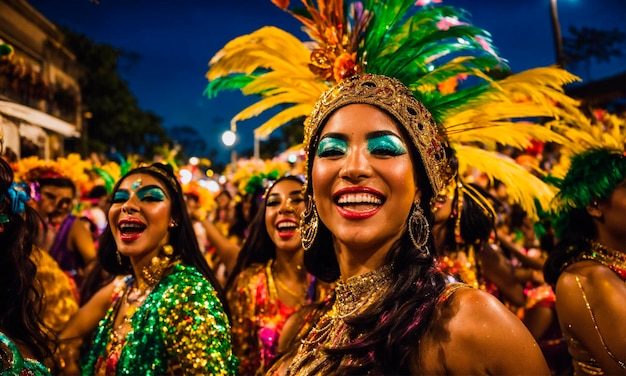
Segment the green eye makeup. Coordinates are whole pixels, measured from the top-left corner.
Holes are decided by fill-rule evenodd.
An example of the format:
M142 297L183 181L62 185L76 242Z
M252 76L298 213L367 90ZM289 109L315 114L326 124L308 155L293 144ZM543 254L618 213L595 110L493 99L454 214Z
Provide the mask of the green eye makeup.
M129 200L130 196L129 192L124 190L120 190L116 192L115 193L112 200L115 203L124 202Z
M327 137L320 140L317 150L317 155L321 157L333 155L344 154L348 151L348 143L344 140L337 138L331 137Z
M385 154L395 156L406 154L407 150L404 144L400 138L394 135L386 134L387 135L378 136L368 140L368 151L373 154Z
M139 189L135 191L135 195L139 198L140 201L164 201L167 197L164 191L160 187L154 186L147 186ZM114 194L112 199L113 203L122 203L128 201L130 198L130 192L126 190L119 190Z
M165 192L161 188L154 186L147 186L136 191L136 196L142 201L147 200L145 199L150 199L158 201L163 201L166 197Z

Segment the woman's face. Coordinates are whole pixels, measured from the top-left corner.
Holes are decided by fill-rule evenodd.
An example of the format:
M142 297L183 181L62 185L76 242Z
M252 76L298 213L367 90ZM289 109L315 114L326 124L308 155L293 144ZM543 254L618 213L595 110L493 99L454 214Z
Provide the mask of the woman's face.
M602 222L610 234L617 239L626 240L626 179L623 179L617 186L608 198L608 199L598 203L598 206L602 213Z
M62 187L50 185L45 185L40 188L40 199L38 202L38 210L41 215L52 222L56 221L61 222L70 214L73 204L73 190L69 187Z
M431 210L434 215L434 225L440 225L445 226L446 222L449 220L452 213L452 205L454 201L455 191L455 185L448 185L444 190L440 192L435 196L431 205Z
M333 234L340 247L356 250L366 256L381 249L388 250L391 245L404 231L412 204L419 196L408 146L393 118L374 106L363 104L352 104L341 108L331 115L322 130L317 148L314 152L311 179L313 194L320 218Z
M119 252L135 260L147 258L149 260L158 253L161 247L167 243L169 225L171 221L171 200L164 185L157 179L147 174L133 174L124 179L112 196L112 203L108 215L111 230Z
M269 192L265 200L266 204L265 223L267 232L276 246L277 251L284 251L293 252L301 249L301 241L300 234L297 230L298 223L300 219L300 215L304 210L304 197L302 193L302 184L292 180L282 180L274 185Z

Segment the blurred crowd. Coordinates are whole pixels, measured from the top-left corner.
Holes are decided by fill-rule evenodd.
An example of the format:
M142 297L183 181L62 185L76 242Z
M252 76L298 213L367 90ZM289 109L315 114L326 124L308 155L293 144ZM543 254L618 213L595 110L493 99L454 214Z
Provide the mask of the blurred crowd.
M316 280L304 267L299 221L305 208L303 189L305 171L302 161L290 162L278 157L272 160L239 160L236 168L229 167L215 185L206 184L206 175L193 166L178 166L165 162L171 177L169 181L184 206L202 262L210 267L217 289L224 292L222 303L231 323L226 357L237 357L227 368L245 375L265 372L280 349L280 335L289 317L307 304L323 301L334 284ZM114 243L102 236L115 231L109 223L114 207L121 205L123 214L131 193L140 198L139 205L148 205L155 192L143 193L146 177L137 173L151 164L136 156L105 162L97 158L83 159L75 154L53 161L30 157L19 160L2 158L7 170L4 184L10 186L11 203L36 212L36 219L24 224L33 227L24 231L32 236L30 259L35 267L42 307L40 318L45 331L34 339L33 355L54 373L73 374L83 362L94 361L97 369L106 369L92 353L98 346L98 323L109 309L106 303L95 318L84 319L83 309L94 312L94 302L104 290L118 294L119 279L103 262L103 252ZM524 324L541 349L552 374L562 375L574 373L572 358L557 312L555 281L547 282L544 276L545 263L559 242L551 218L539 209L538 217L532 216L510 197L505 184L470 167L457 173L431 201L430 205L434 218L432 229L439 270L452 278L493 295ZM559 145L535 142L525 151L502 145L500 152L538 176L546 176L559 167L561 158ZM142 285L127 279L127 303L135 312L147 298L143 294L131 300L131 293ZM174 267L167 246L159 243L157 248L167 256L157 274ZM170 229L181 227L186 221L171 214ZM140 264L130 253L131 265ZM142 293L149 294L155 286L151 285Z

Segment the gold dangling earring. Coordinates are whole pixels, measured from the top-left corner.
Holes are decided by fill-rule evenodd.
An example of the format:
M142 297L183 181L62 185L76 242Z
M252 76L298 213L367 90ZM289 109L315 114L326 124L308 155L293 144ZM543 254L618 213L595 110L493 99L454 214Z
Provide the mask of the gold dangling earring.
M303 219L301 221L300 232L301 230L301 241L304 251L308 251L311 247L317 235L319 218L317 212L315 204L309 195L309 204L303 215Z
M419 201L414 203L413 209L409 218L408 225L409 235L412 242L414 246L418 249L423 249L427 242L430 231L429 224L420 205ZM429 249L425 249L425 253L429 253Z
M170 266L171 257L173 254L173 246L167 244L162 247L163 258L158 255L153 257L150 265L142 269L142 274L147 283L151 286L156 285L161 279L165 270Z
M120 250L116 250L116 257L119 265L121 266L123 265L120 252L118 251Z

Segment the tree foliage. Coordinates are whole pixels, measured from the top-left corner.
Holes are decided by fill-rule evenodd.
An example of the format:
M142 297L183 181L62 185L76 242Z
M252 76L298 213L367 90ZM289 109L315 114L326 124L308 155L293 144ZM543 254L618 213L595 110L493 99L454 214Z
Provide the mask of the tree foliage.
M174 126L169 130L169 134L172 139L176 140L175 142L180 146L181 158L187 159L193 156L198 157L203 157L207 155L207 144L206 142L199 133L197 129L187 125Z
M127 54L130 60L137 59L137 55L133 53L128 53L109 45L95 43L86 36L75 32L67 28L63 28L66 46L72 51L84 69L83 76L79 81L85 111L89 111L93 115L87 121L87 132L88 138L87 147L89 152L104 152L114 147L123 154L138 153L148 158L153 156L158 146L170 142L166 131L162 125L162 120L157 114L140 109L136 98L130 91L128 85L119 75L119 69L125 67L121 64Z
M601 30L585 27L579 29L571 25L568 29L572 36L563 38L563 48L566 64L575 65L583 63L588 77L591 77L590 70L592 59L599 63L603 62L608 63L614 57L620 57L624 55L626 36L625 33L616 28L609 30Z

